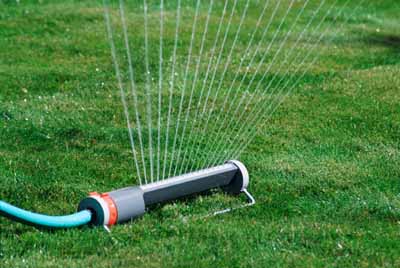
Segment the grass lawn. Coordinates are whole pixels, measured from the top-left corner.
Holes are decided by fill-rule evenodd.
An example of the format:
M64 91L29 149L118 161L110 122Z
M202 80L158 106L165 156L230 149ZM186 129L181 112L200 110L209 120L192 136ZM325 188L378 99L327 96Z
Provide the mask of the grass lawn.
M259 126L259 133L240 157L250 171L250 190L258 201L255 206L216 217L205 218L201 216L238 200L219 193L213 195L187 199L156 207L134 222L114 227L110 235L102 229L83 228L71 230L51 231L39 230L0 218L0 267L289 267L400 267L400 5L397 0L386 0L362 5L360 9L354 9L356 1L352 1L343 14L351 17L333 41L319 45L320 59L306 74L292 93L266 123ZM26 209L49 214L65 214L73 212L82 198L92 191L104 192L139 182L134 169L125 122L106 35L101 1L22 1L0 0L0 199ZM194 1L184 1L182 41L179 45L178 55L185 55L192 25L186 21L192 19L195 6ZM165 35L166 57L171 57L174 37L173 27L168 27ZM128 7L131 25L141 30L140 11ZM215 129L205 134L202 155L206 155L214 149L207 146L215 133ZM233 67L237 65L246 44L239 43L233 57ZM143 33L138 31L132 40L132 47L143 45ZM173 0L166 7L169 21L173 21L175 9ZM179 76L184 73L185 58L179 56L177 63ZM292 32L300 33L307 23L305 19L298 22ZM150 49L150 63L158 62L156 46ZM150 43L158 45L157 30L150 30ZM204 23L208 5L202 4L199 19ZM259 9L251 6L248 16L256 20ZM287 30L295 16L289 16L282 30ZM225 87L235 73L229 69ZM137 52L135 62L142 62L143 54ZM145 79L138 77L138 87L143 88ZM270 74L282 74L274 66ZM177 94L173 99L175 108L179 101ZM143 71L143 63L134 67ZM285 12L283 8L278 11L279 17ZM223 129L228 135L235 130ZM223 1L216 1L220 10ZM296 67L298 62L286 67ZM201 161L195 157L189 161ZM153 6L159 1L150 1ZM279 49L274 44L272 51Z

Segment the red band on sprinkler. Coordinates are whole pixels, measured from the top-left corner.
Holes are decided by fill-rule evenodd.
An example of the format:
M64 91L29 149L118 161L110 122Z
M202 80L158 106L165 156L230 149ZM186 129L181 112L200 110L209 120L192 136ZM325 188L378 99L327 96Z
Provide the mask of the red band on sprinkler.
M114 225L117 223L118 217L118 213L117 208L113 200L109 195L108 193L100 194L96 192L93 192L89 194L89 196L94 197L100 198L101 199L107 204L108 212L109 212L108 223L105 223L105 225L110 226Z
M115 204L111 197L106 193L101 195L101 199L102 197L104 201L105 200L108 205L108 206L110 213L109 221L108 226L116 225L118 217L118 212Z

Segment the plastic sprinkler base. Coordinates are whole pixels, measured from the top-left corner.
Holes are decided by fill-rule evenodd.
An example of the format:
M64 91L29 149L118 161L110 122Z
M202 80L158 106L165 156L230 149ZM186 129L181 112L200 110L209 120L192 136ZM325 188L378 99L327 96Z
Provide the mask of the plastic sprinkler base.
M92 193L86 198L81 201L78 207L78 211L90 210L92 214L91 225L100 226L110 226L132 220L143 215L148 207L155 204L162 203L190 195L204 192L216 188L220 188L230 194L239 194L243 192L248 193L246 190L249 183L249 175L245 166L240 162L236 160L231 160L222 165L178 176L164 180L140 186L129 187L103 194Z

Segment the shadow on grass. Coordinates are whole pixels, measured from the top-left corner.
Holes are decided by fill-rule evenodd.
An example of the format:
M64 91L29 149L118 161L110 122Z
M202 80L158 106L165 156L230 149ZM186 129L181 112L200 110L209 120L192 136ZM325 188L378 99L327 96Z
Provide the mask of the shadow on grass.
M370 31L366 31L361 34L361 36L352 41L358 42L363 45L367 49L364 49L366 53L360 57L356 64L354 68L366 69L378 66L382 66L395 65L400 64L400 35L389 33Z
M380 46L388 48L394 50L394 52L400 52L400 35L388 34L386 34L372 33L363 39L363 41L371 45L376 46Z

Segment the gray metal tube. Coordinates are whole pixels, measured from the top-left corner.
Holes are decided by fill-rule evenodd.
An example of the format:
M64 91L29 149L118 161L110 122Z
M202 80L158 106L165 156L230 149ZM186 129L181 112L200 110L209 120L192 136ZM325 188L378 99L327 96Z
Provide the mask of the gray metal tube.
M238 161L230 161L223 165L194 172L179 176L173 177L169 179L141 186L140 187L144 193L144 199L146 206L158 203L162 203L171 200L196 193L200 193L211 189L221 187L225 190L231 193L240 193L240 191L247 187L246 181L248 181L247 171L243 170L244 166Z
M143 215L145 212L145 203L143 197L143 190L139 187L129 187L110 192L109 195L115 203L118 213L117 222L120 223L128 221L133 218Z

